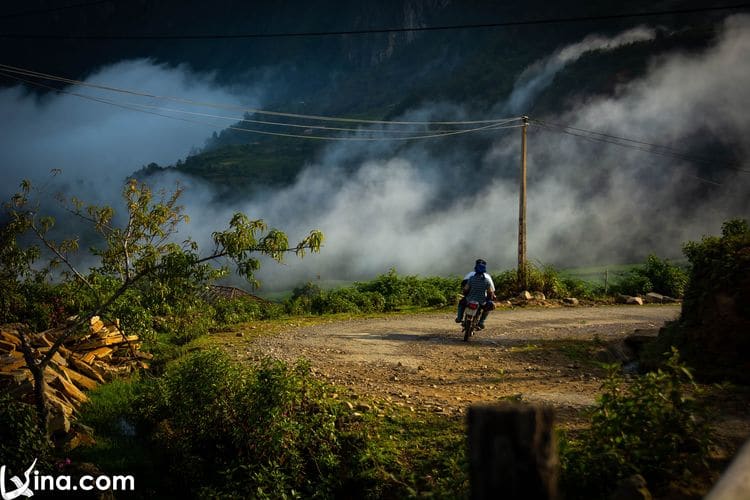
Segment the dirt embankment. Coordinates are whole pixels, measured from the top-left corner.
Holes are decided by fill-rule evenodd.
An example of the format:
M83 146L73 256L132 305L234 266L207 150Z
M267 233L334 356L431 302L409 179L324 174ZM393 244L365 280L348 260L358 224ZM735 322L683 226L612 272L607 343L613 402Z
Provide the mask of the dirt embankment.
M477 333L468 343L463 342L460 328L449 313L392 316L375 319L361 319L304 327L293 325L276 335L258 338L250 342L234 342L229 349L239 358L256 359L268 355L288 361L304 358L309 359L315 373L340 386L346 387L377 410L395 406L455 415L461 414L470 403L512 399L551 404L557 408L559 422L574 424L581 409L592 404L600 389L602 370L595 361L597 346L626 336L636 329L658 328L679 315L677 306L609 306L589 307L534 308L495 311L489 318L486 329Z

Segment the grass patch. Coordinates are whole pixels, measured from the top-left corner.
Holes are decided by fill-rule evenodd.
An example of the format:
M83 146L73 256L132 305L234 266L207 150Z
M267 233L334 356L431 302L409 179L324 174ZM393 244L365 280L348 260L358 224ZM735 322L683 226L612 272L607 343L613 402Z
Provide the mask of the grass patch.
M625 274L632 271L640 266L640 264L616 264L614 265L605 265L581 267L561 270L560 274L565 277L573 278L603 286L605 282L605 273L608 273L608 279L610 286L614 279Z
M600 367L602 363L596 360L594 356L601 348L603 344L596 339L591 341L564 340L552 342L548 345L549 348L560 353L568 359L582 365L590 367Z
M509 352L514 353L525 353L536 352L544 349L540 344L527 344L522 346L513 346L509 348Z
M371 482L365 489L373 497L401 498L423 496L439 498L467 498L469 489L465 428L463 420L427 413L413 412L399 408L390 410L389 415L384 418L372 413L365 414L358 420L347 423L349 435L362 437L363 433L367 438L366 448L359 458L367 463L364 479ZM362 490L352 490L351 494L361 494Z

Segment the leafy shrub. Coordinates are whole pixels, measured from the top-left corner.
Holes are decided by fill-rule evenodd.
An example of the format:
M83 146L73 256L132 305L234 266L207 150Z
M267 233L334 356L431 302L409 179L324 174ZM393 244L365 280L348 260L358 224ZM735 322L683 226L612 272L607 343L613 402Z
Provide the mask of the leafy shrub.
M411 299L409 291L409 286L406 280L402 279L397 275L396 270L392 268L388 273L379 276L374 280L364 283L359 283L355 285L356 289L362 292L371 292L380 294L385 300L384 311L393 311L404 305L409 304Z
M290 298L286 301L285 305L286 309L289 314L304 314L311 313L313 308L313 302L323 294L323 290L317 285L311 282L307 282L306 284L299 286L294 289Z
M564 277L562 280L567 296L580 298L593 299L603 294L603 289L600 288L589 282L580 279L569 277Z
M500 299L507 299L515 296L521 292L517 272L516 270L507 270L497 275L493 276L493 281L496 288L496 296Z
M221 298L216 300L212 305L214 312L214 319L217 324L222 325L227 325L267 319L272 319L280 317L284 311L284 305L263 302L247 297L238 297L233 299Z
M636 295L642 295L654 291L654 287L650 279L646 276L638 272L633 272L631 271L622 276L619 280L614 283L611 289L613 293L635 296Z
M311 283L295 288L289 300L285 303L286 311L291 314L304 314L365 313L393 311L403 307L415 306L420 307L440 307L450 304L455 304L460 290L460 279L435 277L421 278L414 276L400 277L392 268L387 274L381 275L369 282L355 283L353 286L329 291L325 291L316 285Z
M688 280L687 274L679 267L671 263L666 259L660 259L651 253L643 266L638 267L627 273L613 286L613 292L629 295L636 295L654 292L673 297L682 297Z
M538 266L531 262L527 262L526 267L526 277L527 285L525 289L531 291L538 291L544 293L547 298L563 298L570 295L565 279L556 268L550 265L544 265ZM517 295L524 290L520 282L517 270L507 270L493 277L496 289L496 295L500 298L510 298Z
M226 355L218 351L204 351L191 354L169 369L160 381L142 393L138 400L142 422L150 422L157 445L164 446L172 459L174 479L180 484L200 484L206 496L266 497L277 498L298 494L330 496L337 477L334 471L339 461L336 423L337 407L325 400L325 387L310 376L308 366L301 364L291 367L277 361L265 361L255 370L249 370L231 362Z
M210 327L214 325L214 318L213 308L206 303L199 303L194 305L190 305L182 304L179 308L175 308L173 314L169 316L158 318L159 329L162 333L166 333L169 339L174 343L178 345L184 345L208 333Z
M644 271L644 275L648 276L653 285L654 292L673 297L683 297L688 280L688 275L683 269L671 263L666 259L662 260L652 254L648 256Z
M34 460L38 458L37 469L44 470L44 465L50 457L50 444L39 431L38 420L35 409L30 405L15 400L8 394L0 393L0 465L6 465L12 474L20 476L31 465Z
M564 284L563 279L558 271L552 265L542 265L540 269L532 264L529 264L527 274L529 289L543 292L547 298L560 298L568 295L567 290Z
M354 289L340 289L323 293L314 299L311 306L312 312L319 314L352 313L356 313L360 312L357 302L361 300L360 293Z
M620 374L618 365L610 366L608 375L603 385L604 391L592 413L591 427L583 432L579 439L563 439L561 443L562 481L568 497L599 498L605 497L619 480L633 474L642 474L650 484L662 483L682 476L683 472L702 465L709 448L711 436L706 410L688 395L688 388L697 393L690 371L680 362L678 352L674 348L663 369L638 377L629 386Z
M327 395L339 391L315 379L306 364L289 365L267 359L254 369L231 361L222 351L195 351L168 365L160 378L146 377L106 385L93 392L81 418L104 435L99 453L109 468L117 472L138 471L143 491L153 491L152 496L181 496L215 498L294 498L298 497L349 498L412 498L423 492L442 498L456 498L468 489L463 428L459 422L437 416L395 411L385 420L372 411L356 416L341 402ZM122 429L136 430L136 436L122 437ZM158 468L158 475L140 469Z
M746 320L750 319L750 240L750 227L745 219L733 219L722 224L722 237L705 237L699 242L687 242L682 249L691 264L689 282L685 294L682 316L683 320L690 323L700 324L708 308L712 307L715 296L719 293L729 294L737 308L735 312Z

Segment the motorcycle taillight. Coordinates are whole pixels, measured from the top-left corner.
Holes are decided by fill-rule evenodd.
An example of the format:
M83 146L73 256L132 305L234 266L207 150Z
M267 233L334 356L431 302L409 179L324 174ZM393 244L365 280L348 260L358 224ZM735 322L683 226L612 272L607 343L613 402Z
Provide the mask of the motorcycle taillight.
M477 309L479 304L474 302L470 302L468 305L469 309L473 309L471 310Z

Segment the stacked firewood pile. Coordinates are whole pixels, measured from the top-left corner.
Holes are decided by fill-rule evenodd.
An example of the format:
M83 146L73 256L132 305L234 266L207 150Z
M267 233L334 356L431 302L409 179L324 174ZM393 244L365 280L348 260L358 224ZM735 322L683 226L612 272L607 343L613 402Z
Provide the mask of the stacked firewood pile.
M88 330L85 335L71 335L53 356L45 371L46 395L50 410L49 429L51 433L60 432L67 433L70 429L70 420L80 405L89 400L84 392L93 389L104 382L129 373L138 368L147 368L152 355L140 351L139 336L124 334L119 327L119 322L106 324L97 316L90 319ZM24 325L1 325L0 330L0 391L7 392L23 402L34 403L33 378L23 353L19 329ZM61 328L25 335L34 359L38 362L47 354L54 343L65 330Z

